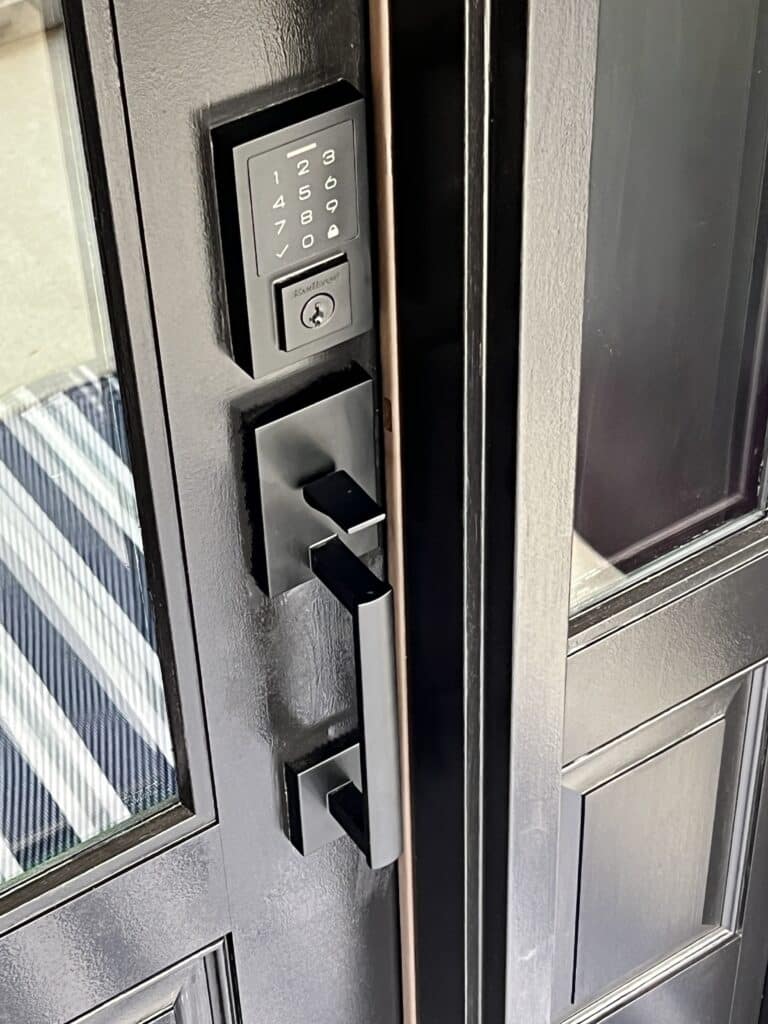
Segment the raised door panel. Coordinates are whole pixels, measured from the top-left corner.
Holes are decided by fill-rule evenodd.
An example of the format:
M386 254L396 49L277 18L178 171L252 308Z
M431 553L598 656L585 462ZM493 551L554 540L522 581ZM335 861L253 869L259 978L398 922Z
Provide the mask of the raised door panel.
M235 1024L236 1016L226 945L223 941L214 947L200 953L72 1022L72 1024L115 1024L116 1020L124 1024Z
M678 975L705 954L740 935L740 915L756 801L756 780L764 727L764 674L759 670L726 680L626 733L563 768L563 779L558 882L558 914L553 1001L556 1019L599 1020L607 1007L628 1002L635 994Z
M739 942L732 943L706 956L676 976L643 993L627 1005L604 1018L605 1024L722 1024L727 1023L731 1004L731 984L739 952Z
M579 1004L621 978L700 935L703 928L708 869L725 724L721 721L632 769L585 796L574 996Z

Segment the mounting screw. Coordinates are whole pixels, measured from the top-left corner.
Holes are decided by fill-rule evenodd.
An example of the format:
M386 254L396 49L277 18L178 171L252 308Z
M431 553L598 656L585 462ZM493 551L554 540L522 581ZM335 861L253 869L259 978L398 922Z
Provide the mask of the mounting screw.
M326 293L320 293L310 298L302 308L300 316L302 324L306 327L311 329L323 326L332 318L335 308L335 303L333 297Z

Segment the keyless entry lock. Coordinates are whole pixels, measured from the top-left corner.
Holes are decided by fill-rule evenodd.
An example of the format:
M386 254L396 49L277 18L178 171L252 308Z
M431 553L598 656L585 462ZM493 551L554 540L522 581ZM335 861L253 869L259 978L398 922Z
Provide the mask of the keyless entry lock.
M320 581L351 615L353 625L359 726L356 732L285 767L291 841L305 855L345 833L364 851L371 867L382 867L398 857L402 846L392 590L358 557L378 547L378 527L386 515L377 500L373 420L373 382L357 366L316 385L311 391L271 409L247 428L255 453L255 479L250 480L254 538L254 572L263 590L272 597L314 578ZM329 293L320 291L307 298L300 314L311 319L323 306ZM330 319L339 312L328 305Z
M233 348L239 365L258 378L370 330L373 324L365 117L363 100L351 86L342 82L212 129L218 203Z

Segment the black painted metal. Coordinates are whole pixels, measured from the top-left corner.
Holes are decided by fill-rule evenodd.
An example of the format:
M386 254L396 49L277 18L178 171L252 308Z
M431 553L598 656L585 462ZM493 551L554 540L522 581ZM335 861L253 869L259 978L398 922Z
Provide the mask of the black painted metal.
M329 798L329 810L364 852L371 868L379 868L391 863L402 853L399 754L394 643L392 587L378 579L338 536L311 549L310 562L314 573L352 616L355 657L358 724L362 785L362 793L346 785L336 800Z
M376 379L376 339L369 333L256 383L230 357L243 310L222 257L229 243L219 235L210 130L344 79L363 95L368 90L363 0L333 0L319 17L315 0L216 0L192 6L182 0L85 0L114 21L130 136L134 205L141 213L143 267L152 293L152 329L160 360L187 564L182 588L193 610L219 804L219 824L208 834L205 855L219 882L214 907L203 885L194 896L211 927L179 938L171 952L177 959L226 928L231 932L244 1020L392 1022L400 1017L394 872L370 872L351 843L341 840L302 861L282 834L283 796L280 765L355 727L353 631L342 607L316 580L273 599L260 593L249 572L255 527L247 512L242 416L262 413L355 359ZM486 1020L501 1019L503 944L505 811L512 549L514 435L524 4L491 1L491 149L482 136L488 118L482 26L487 6L455 0L392 0L394 141L405 491L409 679L411 692L419 1024L459 1024L484 1001ZM150 914L132 937L138 896L127 871L108 908L134 982L164 955ZM33 983L67 967L66 955L47 966L27 950L21 970L28 982L14 998L20 1017L35 1004ZM81 1012L91 990L103 1001L121 985L120 971L98 985L72 978L66 1007ZM163 855L183 896L183 844ZM91 921L105 908L94 889L82 906ZM489 239L482 230L483 212L494 219ZM122 330L126 353L137 342ZM485 434L491 421L510 427ZM175 927L175 909L161 924ZM148 442L165 443L157 429Z
M364 92L365 66L364 24L360 0L338 0L319 15L313 0L293 0L288 4L232 0L203 4L116 0L115 11L164 379L201 660L230 902L243 1020L284 1019L289 1004L292 1018L326 1022L399 1017L396 914L392 870L371 874L352 843L339 842L311 858L301 859L285 837L279 816L284 812L279 766L354 722L354 669L348 619L329 593L310 581L275 600L259 594L240 540L251 536L242 487L242 456L237 428L243 409L256 410L353 358L375 373L375 338L369 335L303 361L300 369L257 385L229 358L222 266L215 228L209 125L279 102L342 78ZM162 74L162 103L155 83Z

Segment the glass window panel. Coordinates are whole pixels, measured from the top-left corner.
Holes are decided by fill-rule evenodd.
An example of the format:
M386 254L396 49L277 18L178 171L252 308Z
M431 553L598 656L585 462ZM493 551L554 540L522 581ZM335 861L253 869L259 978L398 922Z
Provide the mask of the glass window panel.
M768 105L765 10L758 0L614 0L601 4L592 149L571 604L580 606L615 589L684 545L757 511L766 418L763 353L766 210L764 183Z
M174 753L169 729L119 383L107 322L97 246L65 35L56 5L0 2L0 313L0 814L0 884L6 883L175 799L177 790Z

